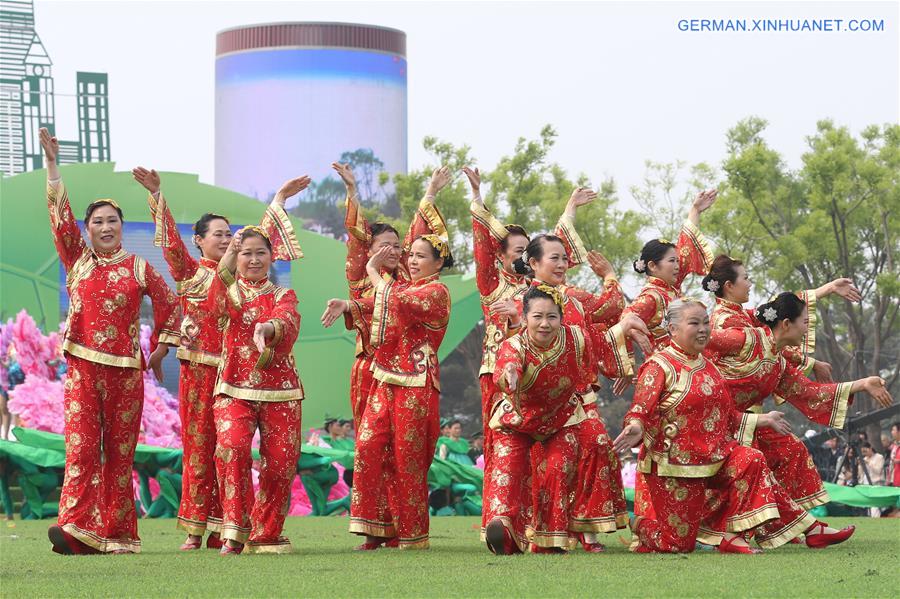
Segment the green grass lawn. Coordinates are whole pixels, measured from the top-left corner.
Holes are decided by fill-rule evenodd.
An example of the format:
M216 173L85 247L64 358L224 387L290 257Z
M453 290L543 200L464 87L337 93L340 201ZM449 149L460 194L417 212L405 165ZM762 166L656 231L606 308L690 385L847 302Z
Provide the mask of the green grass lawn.
M432 550L424 551L382 550L362 553L350 551L359 539L347 533L345 518L287 518L286 531L296 548L292 555L252 555L224 558L209 550L181 554L177 549L184 537L171 520L141 520L143 553L139 555L62 557L50 552L45 530L51 521L16 521L14 528L0 521L0 596L5 597L255 597L568 597L577 596L648 597L745 596L764 597L785 596L898 597L900 589L900 519L830 518L833 527L854 523L859 527L854 537L843 545L816 551L795 544L754 557L700 552L689 555L637 555L628 553L615 534L606 536L607 554L525 555L502 558L491 555L479 541L476 518L448 517L432 519Z

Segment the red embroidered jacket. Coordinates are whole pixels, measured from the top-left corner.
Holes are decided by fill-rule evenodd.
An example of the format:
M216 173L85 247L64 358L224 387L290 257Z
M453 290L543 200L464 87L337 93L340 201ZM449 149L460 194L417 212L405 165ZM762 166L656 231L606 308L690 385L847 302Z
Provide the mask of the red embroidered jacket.
M72 212L65 186L61 180L55 185L48 182L47 197L52 235L61 261L67 273L66 285L70 300L63 346L64 352L96 363L127 368L144 368L144 359L140 347L140 308L143 295L149 296L153 306L154 329L151 341L152 350L159 343L178 345L178 328L181 315L177 300L160 275L141 257L129 254L120 248L109 255L95 251L86 244Z
M563 325L554 341L546 348L539 347L530 341L526 329L504 341L499 348L494 380L505 395L493 406L490 427L496 430L508 429L528 434L539 440L548 437L562 428L576 424L587 419L579 392L595 380L598 369L610 376L620 376L627 357L619 325L607 329L600 325L591 325L586 329L573 325ZM510 394L504 374L507 364L514 364L518 378L517 389Z
M685 221L676 244L676 251L679 263L679 273L673 286L658 278L649 275L648 281L632 304L624 309L624 313L634 313L644 321L651 333L654 350L658 350L668 344L668 334L662 323L667 308L670 303L681 296L681 284L689 274L706 274L711 266L713 258L708 242L698 229L689 221Z
M800 347L786 347L781 351L788 362L801 369L805 374L809 374L815 363L815 359L811 357L815 347L816 307L816 298L814 290L807 290L798 294L807 306L809 317L807 332ZM757 319L753 309L744 309L741 305L716 296L715 305L711 317L711 325L714 329L766 327L766 325Z
M371 342L375 350L372 371L374 379L390 384L407 387L422 387L431 386L440 391L439 363L437 353L449 323L451 300L447 287L439 281L439 273L407 284L394 281L383 281L375 290L374 298L364 298L351 301L353 315L364 315L371 320Z
M206 300L217 270L218 262L202 257L198 260L191 255L183 241L164 195L160 192L158 198L148 194L148 203L155 226L154 244L162 249L171 274L175 281L183 315L181 326L181 341L176 354L178 359L213 366L219 366L222 347L222 336L226 323L225 317L215 318L211 312L200 309L200 305ZM260 225L269 236L273 252L273 259L290 260L302 257L302 252L294 234L289 218L280 204L272 204L267 209Z
M646 360L639 371L632 406L624 418L626 425L636 420L643 426L644 440L639 455L639 470L645 473L651 473L651 462L655 462L657 475L697 478L713 476L719 469L736 439L746 446L752 443L758 416L736 411L726 382L714 364L702 356L690 356L675 344L670 344Z
M208 297L198 308L211 312L216 319L223 318L227 320L223 336L224 342L215 393L250 401L281 401L300 400L304 398L303 387L296 369L292 348L299 334L300 316L296 309L298 301L294 291L275 285L266 278L258 282L251 282L232 274L221 264L210 286ZM264 352L260 353L252 341L256 324L268 322L275 326L275 335L269 342Z
M351 300L355 300L374 297L374 289L367 276L366 267L369 247L372 241L371 228L355 201L348 198L346 203L345 226L348 233L345 272L349 287ZM406 269L408 253L414 240L422 235L433 234L446 238L447 233L446 224L443 217L435 203L423 198L416 211L403 242L403 250L398 267L394 273L381 273L386 282L393 280L405 285L409 283L410 277ZM356 356L374 356L374 349L370 341L371 325L370 317L371 311L364 313L359 311L358 305L352 305L353 314L345 315L345 326L347 330L357 329Z
M507 272L497 258L501 243L510 233L476 197L470 204L472 219L474 246L473 253L476 269L476 281L479 291L484 318L485 331L482 344L482 360L478 375L493 374L500 345L510 333L508 318L504 316L490 313L490 307L495 301L510 299L521 299L527 289L524 276Z
M775 350L775 340L771 330L766 328L718 329L712 331L705 353L709 359L715 362L726 381L737 409L759 411L765 398L774 393L778 402L787 401L814 422L836 428L843 428L848 406L852 402L851 383L820 383L811 381L795 366L787 361L784 356Z

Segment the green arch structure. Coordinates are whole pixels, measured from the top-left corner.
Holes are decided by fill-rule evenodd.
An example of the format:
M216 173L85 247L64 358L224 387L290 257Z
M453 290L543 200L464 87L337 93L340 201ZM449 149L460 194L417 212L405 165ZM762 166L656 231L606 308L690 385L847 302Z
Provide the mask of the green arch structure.
M297 291L302 321L300 338L294 350L307 397L304 403L304 422L317 427L327 413L349 415L349 378L355 346L354 336L338 324L326 331L318 320L328 298L348 296L344 270L346 248L341 242L300 228L301 221L293 219L305 258L291 264L291 287ZM45 330L55 330L59 323L60 307L59 261L50 234L46 203L46 170L40 170L0 179L0 316L4 321L25 308ZM130 172L116 172L114 162L65 165L60 168L77 218L95 198L114 198L130 222L150 222L145 190L132 179ZM235 223L257 223L264 207L255 199L224 189L202 183L193 174L161 172L165 192L176 220L180 223L192 223L204 212L225 213ZM472 277L455 275L441 278L450 290L453 304L451 320L438 357L443 360L462 340L482 317L479 297Z

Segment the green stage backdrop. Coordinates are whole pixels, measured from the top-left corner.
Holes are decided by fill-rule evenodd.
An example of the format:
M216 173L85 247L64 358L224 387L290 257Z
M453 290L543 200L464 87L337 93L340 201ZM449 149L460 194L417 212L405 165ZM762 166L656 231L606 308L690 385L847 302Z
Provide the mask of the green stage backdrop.
M300 228L300 221L293 220L305 258L290 264L290 284L297 293L303 321L295 354L307 396L304 406L304 426L319 426L326 413L348 417L349 374L354 354L354 336L339 324L325 331L318 320L330 297L347 297L347 288L344 276L345 247L341 242ZM0 317L4 320L25 308L46 331L56 329L60 319L60 266L50 235L45 196L46 170L41 170L0 179ZM88 163L62 166L61 170L76 218L81 218L87 205L97 198L113 198L121 205L127 223L146 223L143 228L149 230L149 212L146 201L146 191L132 179L130 172L114 172L115 163ZM226 214L234 224L257 223L265 207L255 199L224 189L201 183L196 175L165 172L161 174L165 193L175 218L180 223L192 224L204 211ZM453 302L451 321L439 355L441 359L447 356L482 317L478 295L472 278L457 275L442 278L450 290ZM143 246L148 260L160 265L160 249Z

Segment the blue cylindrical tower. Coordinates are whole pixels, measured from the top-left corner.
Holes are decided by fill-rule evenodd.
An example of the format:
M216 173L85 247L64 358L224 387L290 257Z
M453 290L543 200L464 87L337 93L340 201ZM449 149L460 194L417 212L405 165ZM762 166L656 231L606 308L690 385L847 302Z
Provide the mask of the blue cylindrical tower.
M217 33L215 119L215 184L265 201L288 178L307 173L317 182L332 174L330 164L346 152L368 151L384 165L378 169L393 174L407 170L407 70L405 33L389 28L343 23L278 23L231 28Z

